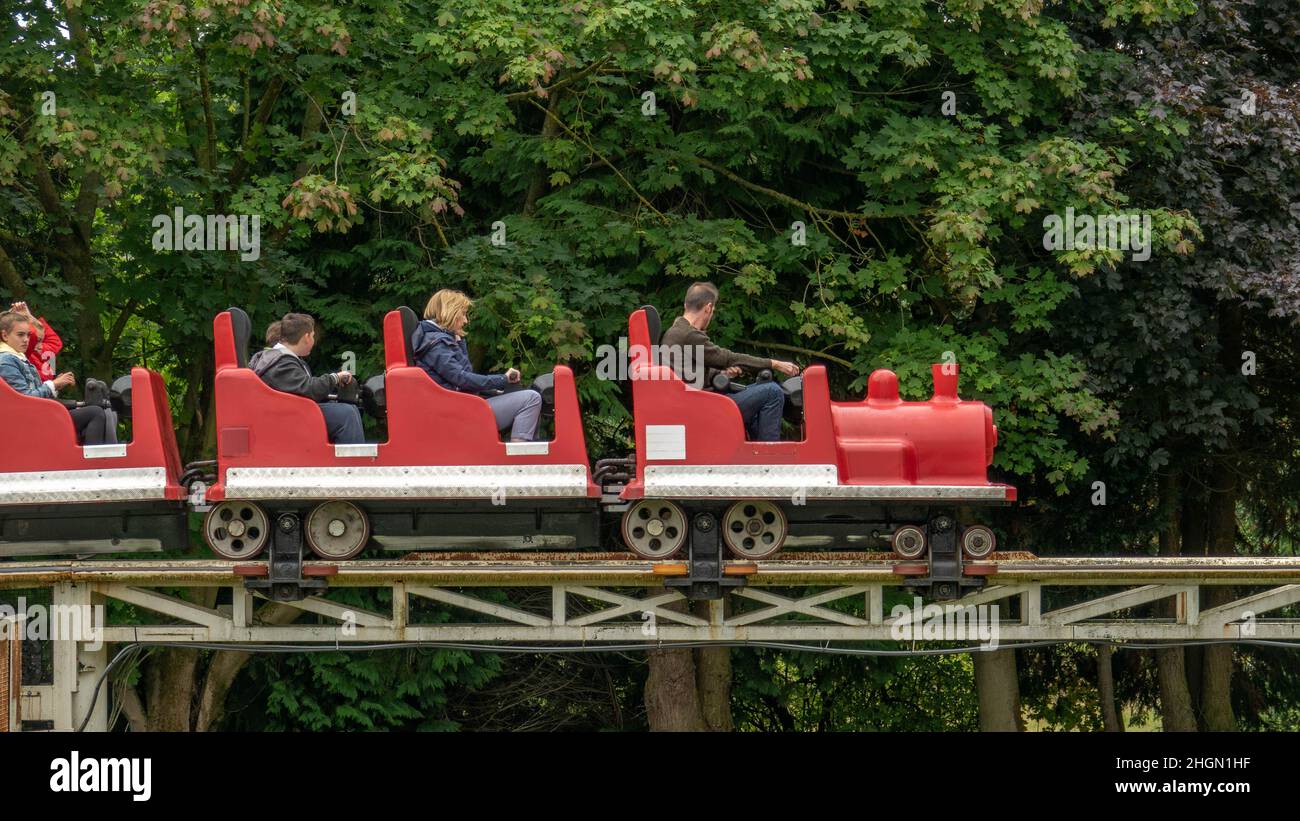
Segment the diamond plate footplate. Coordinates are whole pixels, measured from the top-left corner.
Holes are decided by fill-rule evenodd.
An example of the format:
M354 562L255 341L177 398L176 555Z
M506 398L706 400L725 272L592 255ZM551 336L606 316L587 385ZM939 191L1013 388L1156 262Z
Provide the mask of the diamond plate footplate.
M587 467L582 465L524 465L512 467L492 466L322 467L285 468L231 468L226 471L225 493L227 499L434 498L489 498L502 493L507 497L585 497L587 493Z
M59 502L135 501L165 499L166 478L165 467L150 468L128 468L20 473L0 473L0 504L33 504Z
M644 469L644 496L670 498L790 497L800 493L808 498L844 498L900 500L1004 500L1007 492L1003 486L909 485L839 485L837 468L833 465L650 465Z

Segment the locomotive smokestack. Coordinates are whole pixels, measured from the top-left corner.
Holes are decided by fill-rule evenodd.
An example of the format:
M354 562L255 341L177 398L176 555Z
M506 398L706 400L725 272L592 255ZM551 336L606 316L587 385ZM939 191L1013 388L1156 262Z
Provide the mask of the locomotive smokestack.
M956 363L932 364L932 374L934 386L934 394L931 401L958 401L958 395L959 367Z

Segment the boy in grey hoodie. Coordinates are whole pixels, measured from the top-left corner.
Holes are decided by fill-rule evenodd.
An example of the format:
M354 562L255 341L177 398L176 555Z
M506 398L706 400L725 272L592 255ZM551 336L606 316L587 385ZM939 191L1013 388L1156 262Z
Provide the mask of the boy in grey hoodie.
M257 353L250 358L249 367L268 385L277 390L310 398L318 403L325 420L330 441L339 444L359 444L365 441L359 409L355 405L330 401L328 397L353 380L353 375L347 371L314 376L305 360L315 346L315 321L310 315L290 313L280 321L280 341L273 346Z

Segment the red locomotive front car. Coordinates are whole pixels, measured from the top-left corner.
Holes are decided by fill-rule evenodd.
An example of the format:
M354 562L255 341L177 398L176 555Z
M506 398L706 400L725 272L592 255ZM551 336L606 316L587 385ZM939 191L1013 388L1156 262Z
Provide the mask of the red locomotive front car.
M623 538L636 553L657 559L674 555L686 544L690 522L700 510L719 517L724 544L736 556L752 559L770 557L787 544L839 548L868 546L873 538L886 539L900 557L913 560L957 546L971 559L987 558L996 547L992 530L981 524L958 525L958 508L1015 501L1015 488L987 480L998 435L988 406L957 397L957 365L934 365L935 395L923 403L900 400L896 375L884 369L871 374L867 397L858 402L831 402L825 367L812 365L801 377L784 382L788 408L802 408L801 440L773 442L748 441L737 404L721 394L688 386L672 369L656 362L660 322L654 307L636 310L628 320L637 453L634 476L622 493L632 503L623 518Z

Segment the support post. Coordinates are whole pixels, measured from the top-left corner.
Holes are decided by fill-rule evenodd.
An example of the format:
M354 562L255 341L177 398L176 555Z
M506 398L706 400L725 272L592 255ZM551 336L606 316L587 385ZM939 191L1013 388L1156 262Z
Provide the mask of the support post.
M62 582L55 585L48 622L49 638L53 642L54 706L54 730L74 731L86 720L85 730L96 732L107 731L108 704L110 695L107 683L103 684L92 709L91 704L96 685L108 664L108 652L103 640L103 617L96 618L95 604L102 606L102 597L95 596L89 583Z
M281 511L276 513L271 535L270 555L268 561L268 576L264 579L249 579L244 583L248 590L269 590L268 597L275 601L284 602L301 601L307 597L324 591L327 587L327 581L318 578L308 579L303 577L303 538L301 517L295 511Z
M688 567L689 571L687 577L670 577L664 580L667 588L685 588L686 599L696 601L721 599L726 588L744 586L745 578L736 576L724 576L723 547L718 517L711 512L706 511L696 513L692 516L688 539L689 561Z

